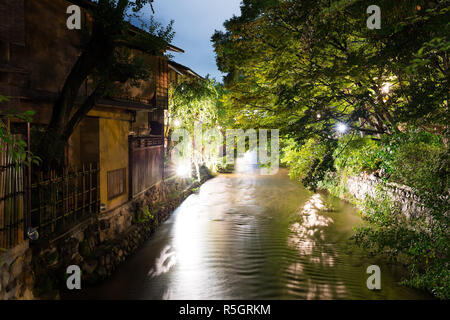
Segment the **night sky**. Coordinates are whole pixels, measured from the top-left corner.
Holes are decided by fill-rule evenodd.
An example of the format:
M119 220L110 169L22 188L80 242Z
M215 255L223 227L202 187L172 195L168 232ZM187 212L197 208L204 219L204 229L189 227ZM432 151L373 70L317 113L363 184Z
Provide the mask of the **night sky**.
M218 81L222 81L222 74L218 70L215 61L215 56L212 44L210 40L215 30L223 30L223 22L235 15L240 15L240 0L155 0L153 6L155 10L155 16L156 20L164 24L169 23L171 19L175 20L174 29L176 33L172 44L185 50L185 54L174 54L174 60L189 67L202 76L209 74ZM151 14L151 9L145 10L146 14Z

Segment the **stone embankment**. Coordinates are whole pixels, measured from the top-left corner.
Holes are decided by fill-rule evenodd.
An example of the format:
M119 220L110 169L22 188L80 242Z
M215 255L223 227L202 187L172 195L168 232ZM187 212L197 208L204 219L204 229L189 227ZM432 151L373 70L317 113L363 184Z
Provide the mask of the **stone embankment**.
M39 240L35 242L25 241L18 246L0 255L0 299L57 299L61 290L65 288L67 275L66 270L69 265L78 265L82 271L82 283L87 284L97 283L111 276L115 269L140 247L153 233L161 223L165 221L181 202L194 192L204 182L213 176L206 170L202 170L202 177L201 182L193 182L189 179L170 179L159 183L136 199L108 212L102 212L98 216L92 217L56 238Z
M380 190L384 190L399 207L402 213L409 217L413 215L421 214L425 212L424 206L418 197L410 187L393 183L384 183L381 179L372 175L362 174L359 176L353 176L348 178L345 185L348 192L356 199L361 201L365 200L367 196L374 198L376 198Z

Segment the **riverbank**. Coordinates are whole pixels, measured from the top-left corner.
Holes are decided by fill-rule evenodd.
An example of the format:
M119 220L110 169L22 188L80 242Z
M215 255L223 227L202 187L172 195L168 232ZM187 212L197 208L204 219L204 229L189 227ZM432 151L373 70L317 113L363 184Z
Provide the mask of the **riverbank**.
M39 240L35 242L26 241L19 249L10 251L2 256L0 262L1 277L0 282L0 299L59 299L61 290L66 288L67 275L66 270L69 265L78 265L81 270L81 281L83 285L99 283L110 277L118 267L125 261L147 240L151 237L161 224L168 219L175 208L206 181L213 177L207 169L202 168L200 181L189 178L168 178L157 184L140 197L122 206L86 220L57 238L49 240Z
M360 223L356 208L351 204L334 197L309 191L288 178L286 170L281 170L277 175L267 176L245 173L220 175L204 184L181 204L170 217L136 253L118 268L111 278L97 285L86 287L61 298L66 299L218 299L427 299L431 297L425 293L398 285L398 269L381 259L371 257L347 241L353 233L353 227ZM369 290L366 285L367 277L367 267L374 264L379 265L382 271L382 290ZM323 208L335 208L330 211Z
M318 183L320 189L325 190L331 194L351 203L359 208L363 224L356 229L353 238L357 244L370 254L382 257L402 266L407 271L402 278L402 285L427 291L434 296L441 299L450 299L450 264L447 258L448 254L448 227L449 222L448 197L427 193L418 193L414 189L407 186L385 181L371 174L363 173L352 176L340 176L333 173L326 175L324 180Z

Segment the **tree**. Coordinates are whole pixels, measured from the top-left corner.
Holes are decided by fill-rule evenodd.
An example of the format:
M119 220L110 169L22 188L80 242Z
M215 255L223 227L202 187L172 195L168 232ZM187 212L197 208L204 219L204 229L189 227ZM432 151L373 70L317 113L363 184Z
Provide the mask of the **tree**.
M172 22L166 28L152 19L148 25L142 24L142 31L133 32L129 19L138 18L138 14L150 0L99 0L88 9L92 22L89 30L84 30L82 36L83 41L80 55L74 64L66 79L61 91L53 107L51 120L38 144L36 151L44 160L47 165L56 165L62 162L64 147L73 131L86 114L92 109L98 98L106 95L113 90L115 84L129 81L133 83L148 76L149 68L143 61L142 56L130 53L132 49L136 49L143 54L156 55L162 55L168 43L173 37ZM92 82L89 96L80 104L76 103L80 88L87 78Z
M427 289L441 298L449 298L449 240L448 168L449 161L448 142L449 36L450 0L425 1L389 0L376 1L382 12L382 24L380 30L369 30L366 26L368 1L317 0L267 1L245 0L241 17L234 17L225 23L226 32L216 32L213 38L219 69L227 73L225 83L229 93L225 98L230 109L234 110L239 126L273 126L282 130L287 145L283 159L290 167L291 173L312 189L324 187L342 194L346 174L358 174L369 169L387 179L406 184L413 188L426 209L427 214L415 214L406 218L396 204L384 195L376 199L363 201L366 223L355 233L357 243L376 253L386 253L394 258L407 263L410 271L409 285ZM347 135L335 133L339 125L354 131ZM357 138L356 133L373 136ZM435 142L426 143L430 135Z
M351 128L366 134L396 133L404 123L416 123L435 128L448 122L445 105L449 88L448 53L449 41L447 29L449 0L413 3L409 1L379 1L383 14L383 27L379 30L369 30L366 26L366 3L362 1L243 1L242 14L225 22L226 32L216 32L212 39L215 47L219 69L227 74L225 82L230 94L227 99L231 108L235 109L240 125L277 127L300 142L317 135L325 139L333 138L337 123L345 123Z
M214 126L219 125L219 104L221 85L208 78L205 79L186 79L172 86L170 90L171 100L169 106L169 115L171 122L170 124L173 128L174 122L177 119L182 121L179 126L184 128L193 133L195 122L200 122L207 126Z
M174 129L184 129L188 131L191 137L194 137L194 133L196 124L201 125L202 129L217 129L227 125L226 111L223 107L221 100L223 93L222 85L207 77L206 79L186 79L170 87L170 99L168 117L168 124L165 135L169 138L169 146L166 150L168 158L170 156L171 150L170 146L171 136ZM200 165L205 161L203 154L196 154L194 146L195 142L193 139L190 157L189 161L191 161L195 164L197 171L197 177L200 177L198 173ZM217 159L211 159L212 162L217 161ZM203 143L212 144L209 141ZM219 142L213 141L216 145Z

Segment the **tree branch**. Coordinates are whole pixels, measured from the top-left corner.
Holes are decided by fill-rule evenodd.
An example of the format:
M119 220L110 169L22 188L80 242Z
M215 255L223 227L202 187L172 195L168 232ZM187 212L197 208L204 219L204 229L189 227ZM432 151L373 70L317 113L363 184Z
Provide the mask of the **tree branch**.
M64 141L68 140L71 135L81 121L87 114L95 105L96 101L99 97L103 95L104 91L104 86L99 86L93 91L89 97L87 97L83 104L79 108L71 118L65 127L63 132L62 137Z

